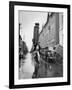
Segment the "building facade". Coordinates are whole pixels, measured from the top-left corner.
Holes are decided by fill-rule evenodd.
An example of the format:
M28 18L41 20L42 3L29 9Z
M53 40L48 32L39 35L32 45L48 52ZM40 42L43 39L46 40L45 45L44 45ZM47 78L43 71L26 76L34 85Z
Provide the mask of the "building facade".
M56 45L60 43L62 46L63 44L62 45L63 41L62 38L63 40L63 19L62 21L63 17L63 14L59 13L48 13L47 21L46 22L42 29L41 33L40 31L39 40L40 45L42 48L49 47L54 47Z
M34 32L33 36L34 34L33 38L33 42L36 46L37 45L39 37L39 23L35 23L34 30L33 34Z
M62 47L63 45L63 13L60 13L59 16L59 43Z

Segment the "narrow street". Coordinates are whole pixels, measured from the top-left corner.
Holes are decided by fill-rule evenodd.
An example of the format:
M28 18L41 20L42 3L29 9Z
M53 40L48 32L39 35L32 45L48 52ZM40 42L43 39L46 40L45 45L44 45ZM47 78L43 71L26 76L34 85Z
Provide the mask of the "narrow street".
M19 79L37 78L45 78L52 77L50 78L55 77L63 77L63 36L62 32L63 34L63 29L60 28L61 25L62 27L62 18L63 14L59 13L48 12L47 15L47 19L45 23L42 27L40 31L40 27L41 23L34 21L35 22L33 28L27 28L27 31L26 28L23 28L22 31L23 31L20 36L19 39ZM28 15L28 13L21 12L21 13L22 18L24 14ZM28 25L26 22L22 21L22 23ZM30 20L32 17L33 16L30 16Z
M41 58L40 59L39 62L40 60L38 71L36 79L37 78L44 78L48 77L46 78L51 77L62 77L63 73L62 74L63 70L62 72L63 66L62 64L58 65L60 64L56 64L45 62L46 61ZM35 61L33 61L30 53L29 52L24 63L22 60L22 63L19 74L19 78L21 79L25 79L32 78L33 74L35 70L35 63L34 65Z

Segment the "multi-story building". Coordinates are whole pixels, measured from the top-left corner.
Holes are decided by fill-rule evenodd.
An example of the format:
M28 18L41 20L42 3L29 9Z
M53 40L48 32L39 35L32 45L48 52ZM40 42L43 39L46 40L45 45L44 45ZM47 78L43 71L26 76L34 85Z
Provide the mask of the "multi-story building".
M42 29L41 33L40 31L39 40L40 45L42 48L49 47L53 47L58 44L64 45L63 44L63 39L62 41L63 37L63 19L62 21L63 17L63 14L61 13L48 13L47 21L46 22Z
M63 13L60 13L59 16L59 43L62 47L63 45Z
M33 39L33 43L37 45L39 37L39 23L35 23L34 30Z

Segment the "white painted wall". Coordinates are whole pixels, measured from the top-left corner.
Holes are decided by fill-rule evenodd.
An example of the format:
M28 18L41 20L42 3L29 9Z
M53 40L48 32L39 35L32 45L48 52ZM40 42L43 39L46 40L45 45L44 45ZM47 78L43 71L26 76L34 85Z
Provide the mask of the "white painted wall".
M8 82L9 78L9 0L0 0L0 90L9 90L8 88L8 84L9 80ZM71 6L71 16L72 14L72 0L23 0L20 1L26 1L32 2L30 1L35 2L40 2L45 3L43 2L48 3L52 3L61 4L59 3L64 4L70 4ZM72 84L69 86L59 86L55 87L57 86L53 87L49 87L35 88L30 88L24 89L24 88L21 90L72 90ZM19 2L20 0L15 0ZM72 22L72 17L71 20ZM72 25L71 28L72 30ZM72 76L72 71L71 74ZM72 62L70 63L72 64ZM72 69L72 65L71 66ZM72 36L71 37L72 39ZM71 44L72 46L72 43ZM72 51L72 48L71 49Z

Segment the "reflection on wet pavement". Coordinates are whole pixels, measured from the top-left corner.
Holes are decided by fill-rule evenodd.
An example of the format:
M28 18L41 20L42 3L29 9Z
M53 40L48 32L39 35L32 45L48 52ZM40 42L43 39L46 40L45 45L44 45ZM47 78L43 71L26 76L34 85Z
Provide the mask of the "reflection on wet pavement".
M23 79L34 78L33 76L35 69L35 65L38 65L39 67L37 72L37 76L36 74L35 78L45 78L48 77L46 78L51 77L62 77L63 75L62 71L63 73L63 65L61 64L57 64L49 63L45 62L41 57L40 60L39 65L34 63L36 63L33 59L32 61L32 56L29 52L26 56L26 58L24 62L23 61L19 72L19 79ZM35 73L36 73L36 72L35 71Z
M26 62L22 63L19 73L19 79L29 78L33 78L32 77L34 70L34 65L32 61L31 54L29 52L26 56L26 59L24 61Z

